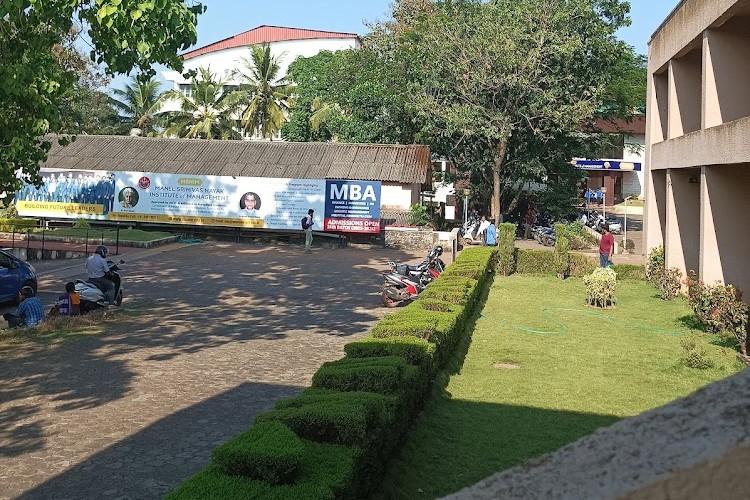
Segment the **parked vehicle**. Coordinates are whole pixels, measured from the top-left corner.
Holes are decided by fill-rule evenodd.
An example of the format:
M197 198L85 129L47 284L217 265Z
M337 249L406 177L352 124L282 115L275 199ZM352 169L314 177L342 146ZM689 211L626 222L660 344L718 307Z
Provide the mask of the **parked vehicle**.
M430 283L439 277L445 268L445 264L440 258L444 249L440 246L436 246L427 255L424 261L417 265L411 265L389 261L389 271L383 272L384 284L380 299L386 307L395 307L403 302L413 300Z
M480 219L473 217L466 221L462 226L459 232L463 240L463 245L470 244L482 244L480 233L479 235Z
M8 252L0 250L0 302L4 302L11 301L17 304L19 299L19 291L25 286L31 287L36 295L37 289L37 276L35 268L32 265Z
M102 289L95 283L78 279L75 283L75 290L81 297L80 310L82 314L98 309L108 307L109 302L106 296L106 290ZM119 264L124 264L123 260L116 262L108 260L107 261L115 287L115 305L121 306L123 299L123 293Z

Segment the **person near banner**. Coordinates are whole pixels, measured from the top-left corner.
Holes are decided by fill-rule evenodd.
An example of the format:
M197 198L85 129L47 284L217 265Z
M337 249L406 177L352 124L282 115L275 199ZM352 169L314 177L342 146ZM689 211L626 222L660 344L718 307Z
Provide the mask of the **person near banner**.
M314 218L313 220L314 210L309 208L308 215L302 220L302 227L305 232L305 252L310 254L313 238L312 229L315 223Z

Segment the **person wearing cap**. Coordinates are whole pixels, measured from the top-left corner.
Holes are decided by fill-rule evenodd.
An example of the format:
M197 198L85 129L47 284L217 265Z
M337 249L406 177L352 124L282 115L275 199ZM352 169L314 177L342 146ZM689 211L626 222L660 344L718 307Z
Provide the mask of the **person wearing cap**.
M305 224L305 252L310 254L313 239L312 228L314 224L313 216L314 212L314 209L309 209Z
M11 313L4 313L3 317L8 323L9 328L24 327L28 327L35 326L45 319L44 307L41 301L36 297L33 289L29 286L24 286L19 293L19 297L20 303L15 314Z

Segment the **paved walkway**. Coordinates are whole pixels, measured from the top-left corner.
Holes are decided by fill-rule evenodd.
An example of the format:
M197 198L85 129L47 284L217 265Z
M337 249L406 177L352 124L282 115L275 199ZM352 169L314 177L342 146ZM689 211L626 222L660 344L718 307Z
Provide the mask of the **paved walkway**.
M125 304L107 333L48 344L38 343L0 349L0 498L51 499L158 499L208 463L211 449L249 427L257 413L271 408L276 400L293 395L309 385L312 374L323 362L341 357L343 345L362 336L387 310L380 305L379 296L386 259L415 262L423 253L376 249L316 250L308 256L298 247L263 247L216 243L205 243L132 253L123 267ZM70 276L80 275L80 263L39 263L41 293L52 294Z

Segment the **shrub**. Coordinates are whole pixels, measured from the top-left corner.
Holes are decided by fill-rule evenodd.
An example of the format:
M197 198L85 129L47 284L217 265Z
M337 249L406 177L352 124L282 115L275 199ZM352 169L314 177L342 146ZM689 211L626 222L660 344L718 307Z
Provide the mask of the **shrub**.
M595 259L579 253L569 253L570 271L570 276L582 277L592 273L599 265L598 259Z
M501 223L498 227L498 270L500 274L507 276L511 274L515 271L515 237L517 229L516 225L509 223Z
M416 226L425 226L429 224L430 220L430 216L428 211L426 207L420 204L416 204L409 207L408 218L409 224Z
M279 422L264 422L233 438L212 451L212 458L221 468L225 474L244 476L268 482L272 484L292 483L297 476L303 452L303 444L299 437L287 427Z
M90 228L91 226L89 222L84 218L82 217L78 217L73 225L74 228Z
M3 218L0 221L0 231L9 232L22 232L26 231L31 228L36 227L37 223L36 219Z
M566 234L566 226L563 224L555 224L555 228L556 240L554 254L554 263L555 273L559 278L563 279L568 276L570 268L569 249L569 239Z
M319 401L296 407L281 408L259 414L254 421L254 426L266 422L277 421L282 423L291 429L300 437L318 442L349 445L361 445L369 440L368 415L365 405L359 404L344 404L334 401Z
M517 253L517 263L516 272L520 274L553 274L555 273L553 252L538 250L531 250L519 249Z
M448 312L455 308L455 305L450 302L437 299L424 297L417 302L419 306L428 311Z
M698 347L694 339L685 339L681 342L682 350L681 362L688 367L696 369L707 369L713 367L714 365L713 361L709 358L707 352L703 347Z
M645 266L641 266L629 264L616 264L611 267L616 273L619 280L646 280L646 271L644 267Z
M177 489L166 497L171 500L209 499L272 498L278 500L294 500L302 498L309 500L329 500L335 498L357 498L358 492L354 491L356 463L361 453L358 448L312 442L303 440L304 451L302 456L300 476L295 484L272 485L267 482L239 476L232 476L224 474L219 465L214 462L204 469L187 480Z
M335 361L324 363L313 376L312 383L313 387L335 389L342 391L364 391L385 394L395 394L412 385L406 382L417 376L416 368L406 362L402 357L375 357L373 358L345 358Z
M355 358L397 356L403 358L409 363L413 365L422 367L424 371L430 372L435 349L435 345L421 338L405 336L401 337L380 338L368 337L359 341L350 343L345 345L344 349L348 357Z
M658 289L662 300L672 300L679 294L681 287L681 282L682 274L679 269L674 267L669 269L664 269L654 268L651 280Z
M615 294L617 274L610 268L597 268L592 274L584 277L583 280L586 287L587 295L587 304L593 306L605 308L616 303Z
M656 275L660 271L665 269L665 250L663 245L652 249L648 255L646 267L646 278L650 281L655 283Z
M712 286L707 285L698 279L694 271L690 271L686 280L688 291L688 297L690 305L697 317L710 333L730 333L734 335L739 345L739 349L743 356L747 356L748 306L742 300L742 292L738 289L731 285L725 285L718 283Z

